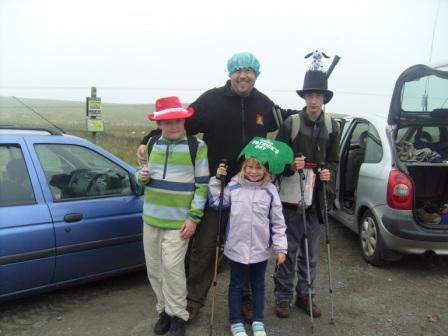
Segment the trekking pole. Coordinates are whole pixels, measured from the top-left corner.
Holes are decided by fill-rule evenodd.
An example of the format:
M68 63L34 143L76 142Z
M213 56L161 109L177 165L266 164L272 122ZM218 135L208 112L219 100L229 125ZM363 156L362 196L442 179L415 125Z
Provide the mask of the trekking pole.
M305 209L306 211L306 205L304 195L304 184L305 176L302 168L298 170L299 175L299 179L301 196L302 220L304 227L304 232L305 250L306 256L307 278L308 295L309 303L309 312L311 324L311 330L314 334L314 320L312 308L312 300L311 285L310 262L308 243L307 227L307 223ZM302 156L302 154L297 152L296 157ZM298 210L301 208L298 206Z
M210 321L210 326L209 335L212 336L213 334L214 313L216 290L217 282L218 264L220 245L220 240L221 234L220 234L222 222L222 214L223 200L225 181L225 176L219 176L220 182L220 190L218 212L218 229L216 239L215 259L214 266L213 284L212 295L212 299ZM227 159L222 159L219 165L223 164L227 166Z
M330 239L329 225L328 218L328 204L326 187L327 183L326 181L322 181L322 185L324 205L323 217L324 221L326 237L327 259L328 264L329 284L330 308L331 313L330 324L334 324L334 312L333 289L333 283L331 263Z

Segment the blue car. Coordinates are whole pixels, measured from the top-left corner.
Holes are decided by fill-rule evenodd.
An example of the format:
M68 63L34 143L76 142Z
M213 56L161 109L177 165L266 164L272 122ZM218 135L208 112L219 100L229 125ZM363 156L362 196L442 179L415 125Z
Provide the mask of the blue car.
M0 301L88 281L142 268L145 264L142 241L142 191L135 182L134 175L135 169L103 149L83 139L48 129L28 129L0 126Z

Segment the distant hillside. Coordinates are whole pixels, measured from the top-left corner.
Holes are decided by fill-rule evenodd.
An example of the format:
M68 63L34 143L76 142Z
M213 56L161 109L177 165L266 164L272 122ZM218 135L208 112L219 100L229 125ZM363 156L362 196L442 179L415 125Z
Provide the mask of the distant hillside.
M76 135L92 141L92 134L86 131L86 103L69 101L22 98L4 97L0 96L0 124L10 124L40 127L52 127L51 123L59 127L66 133ZM102 117L105 122L105 131L97 134L97 144L129 163L135 165L135 150L143 137L152 129L156 127L155 123L148 120L146 116L154 110L154 104L120 104L102 103Z
M68 133L75 131L82 131L86 129L85 114L86 107L85 102L81 102L19 98L18 99L29 107L29 108L22 104L17 100L11 97L0 97L0 124L6 123L19 125L50 126L43 118L62 128ZM147 114L153 111L153 104L144 105L142 104L118 104L102 103L102 117L105 121L106 128L106 132L117 132L122 133L146 131L150 128L155 127L155 124L147 119Z
M0 97L0 124L10 124L40 127L53 127L51 123L59 127L66 133L76 135L92 141L92 134L86 130L86 110L85 102L81 102L19 98L20 102L12 97ZM97 134L97 144L124 160L133 165L136 165L135 150L143 137L153 128L157 126L148 120L147 115L154 110L153 104L118 104L102 103L102 117L105 122L105 131Z

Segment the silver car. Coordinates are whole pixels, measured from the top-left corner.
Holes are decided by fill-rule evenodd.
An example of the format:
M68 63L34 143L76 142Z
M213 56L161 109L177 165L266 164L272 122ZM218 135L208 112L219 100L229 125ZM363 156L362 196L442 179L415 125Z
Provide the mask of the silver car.
M349 116L341 120L342 134L341 138L339 172L337 179L337 192L334 209L331 215L359 235L359 239L362 255L367 262L379 266L388 261L399 260L403 254L418 254L429 252L448 256L448 62L438 66L416 65L404 71L397 80L392 96L389 112L380 111L376 114Z

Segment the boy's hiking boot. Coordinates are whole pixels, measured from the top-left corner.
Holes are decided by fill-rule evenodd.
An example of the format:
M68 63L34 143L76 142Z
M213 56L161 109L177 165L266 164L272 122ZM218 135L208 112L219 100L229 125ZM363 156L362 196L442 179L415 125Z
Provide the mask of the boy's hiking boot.
M266 336L266 332L264 327L264 323L259 321L254 321L252 324L252 326L253 336Z
M171 319L170 330L169 328L170 335L175 336L184 336L185 334L185 329L186 321L176 316L172 316Z
M278 302L275 308L275 314L278 316L276 317L285 318L289 317L291 310L289 302L284 301L284 302Z
M187 310L189 314L189 318L187 322L189 323L193 322L195 318L196 318L199 313L200 308L198 306L190 305L192 306L187 306L186 310Z
M309 298L308 296L302 297L297 296L296 298L295 305L303 310L309 315L310 315L309 304ZM319 307L312 301L312 309L313 317L315 317L317 318L321 316L321 311Z
M248 336L247 334L243 323L239 322L240 323L235 323L230 325L230 329L232 336Z
M163 312L159 314L159 318L154 327L154 333L158 335L162 335L168 332L170 328L171 317L167 314L164 312Z

